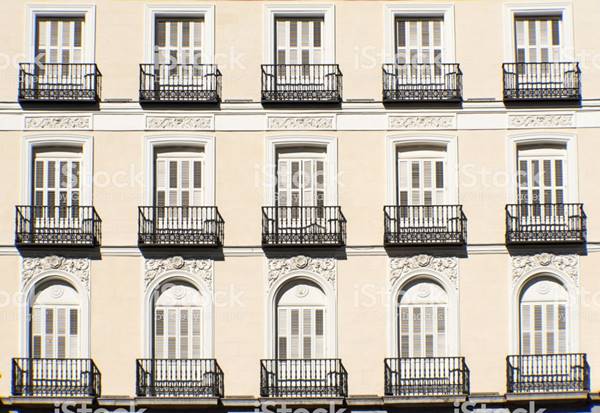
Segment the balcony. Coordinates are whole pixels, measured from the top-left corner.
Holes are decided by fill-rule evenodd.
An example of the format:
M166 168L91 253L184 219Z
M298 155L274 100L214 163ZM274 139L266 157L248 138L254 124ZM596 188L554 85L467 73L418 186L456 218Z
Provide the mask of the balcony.
M16 220L15 243L17 247L98 247L101 243L101 220L93 206L29 206L16 206Z
M462 205L416 205L412 206L384 206L384 245L389 247L427 245L431 246L462 245L466 244L467 220L462 210Z
M261 99L263 103L340 103L342 99L342 74L337 64L271 64L261 66L262 76L262 90Z
M536 203L532 204L512 204L506 205L506 244L515 244L571 243L586 243L586 215L583 209L583 204L555 204L549 203L543 204Z
M95 64L88 64L76 63L70 64L48 63L20 63L19 68L19 84L18 101L23 102L56 102L65 103L74 102L97 103L100 99L101 74Z
M387 103L425 103L429 102L446 103L458 103L462 101L462 73L458 64L452 63L436 63L432 64L383 64L383 101Z
M552 393L575 392L589 392L589 368L585 354L546 354L544 355L512 355L507 357L507 393Z
M345 245L346 237L346 220L339 206L293 206L289 207L283 206L262 207L262 244L266 247L306 246L325 247L340 247Z
M220 102L221 92L221 74L216 65L212 64L140 64L140 82L139 99L141 103L207 103L216 104Z
M224 396L224 376L222 371L215 359L137 359L136 364L136 392L139 397L178 397L187 398L194 397L219 398Z
M470 386L470 373L465 361L464 357L423 357L421 358L391 358L385 359L385 392L386 396L407 397L438 397L465 396L469 394Z
M558 62L552 63L547 62L543 63L503 63L504 93L504 102L551 101L581 101L581 71L578 63L570 62Z
M100 397L101 374L91 359L45 359L23 358L12 358L12 392L13 396L34 397Z
M138 210L138 244L142 247L217 247L222 246L224 238L224 221L216 206L192 206L168 207L140 206Z
M348 375L340 359L270 359L261 361L261 397L286 397L339 398L348 396L347 387Z

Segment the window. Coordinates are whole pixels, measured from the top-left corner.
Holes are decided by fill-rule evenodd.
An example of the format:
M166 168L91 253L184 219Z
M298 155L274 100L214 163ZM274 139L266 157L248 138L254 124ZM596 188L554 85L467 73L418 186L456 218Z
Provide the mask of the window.
M163 64L202 64L202 54L204 22L204 18L176 18L160 17L156 19L155 42L155 62Z
M36 23L36 35L35 52L36 60L40 63L82 63L84 55L84 44L83 40L84 32L84 17L78 17L66 18L58 17L38 17Z
M60 359L80 357L80 339L79 335L80 309L78 294L74 288L65 282L52 282L41 286L36 290L31 309L31 356L35 358L55 358Z
M522 145L518 147L518 184L518 198L520 203L525 204L562 204L566 198L566 179L565 175L566 167L566 149L564 145Z
M204 204L204 175L203 171L204 165L204 152L199 148L158 148L155 153L155 205L159 207L180 206L200 206Z
M154 358L161 359L193 359L201 358L203 353L202 344L202 298L198 290L189 284L181 282L170 282L163 285L157 292L158 296L154 304L153 318L154 322L154 337L153 344Z
M568 302L568 295L566 289L556 281L548 279L537 279L530 283L523 292L520 303L520 348L521 354L552 354L568 352L568 324L567 320Z
M396 63L401 64L410 63L422 64L443 63L443 17L419 17L397 16L395 22Z
M327 347L325 331L326 301L324 292L317 286L309 282L295 282L286 287L278 298L276 306L276 346L277 358L284 359L301 359L322 358L327 355Z
M431 281L419 281L408 285L400 297L398 305L398 353L400 357L442 357L447 355L447 326L448 298L444 289L436 283Z
M539 62L555 62L561 60L561 40L562 20L561 16L521 16L517 15L515 18L515 42L516 62L532 63Z
M324 21L323 17L277 17L275 23L275 37L276 41L275 48L275 60L276 64L317 64L322 63L323 57L323 44L322 37Z
M446 203L446 192L445 175L446 153L445 148L434 146L408 146L400 145L397 150L397 201L399 205L442 205Z
M325 180L325 158L326 154L324 150L315 148L303 148L299 149L282 149L277 152L277 189L276 198L279 206L324 206L324 202L326 195Z

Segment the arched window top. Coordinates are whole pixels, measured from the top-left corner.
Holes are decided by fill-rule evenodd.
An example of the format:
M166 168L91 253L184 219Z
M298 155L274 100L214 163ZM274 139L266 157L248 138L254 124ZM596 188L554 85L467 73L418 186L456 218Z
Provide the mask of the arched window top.
M568 292L561 283L553 279L546 277L536 277L525 286L521 295L521 303L544 302L568 302Z
M411 143L402 144L402 143L396 145L397 154L399 158L408 158L412 159L417 158L441 158L446 157L447 145L442 143L426 142L421 144Z
M79 295L77 291L72 285L65 281L59 280L51 280L40 283L36 286L32 305L79 305L80 303Z
M156 298L155 306L167 306L171 307L182 306L188 307L193 306L199 306L203 305L203 297L196 287L184 281L169 281L162 284L156 291Z
M448 296L443 287L436 282L431 280L421 279L422 280L417 280L410 283L405 286L400 293L399 300L402 305L421 304L448 304Z
M294 280L285 284L281 289L278 296L277 303L280 306L327 306L326 295L322 289L314 282L306 280Z

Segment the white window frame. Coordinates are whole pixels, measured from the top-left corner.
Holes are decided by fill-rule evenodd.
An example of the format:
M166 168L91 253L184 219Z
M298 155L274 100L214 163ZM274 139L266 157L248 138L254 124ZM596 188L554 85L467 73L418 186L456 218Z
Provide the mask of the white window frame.
M383 52L384 62L391 63L395 62L396 49L395 40L395 24L396 17L404 16L409 17L443 17L443 48L442 63L456 63L455 50L455 33L454 10L454 5L450 4L389 4L385 6L384 15L384 37L383 42L384 48Z
M517 4L513 3L504 5L504 62L516 62L515 49L515 17L522 16L528 16L561 15L562 37L560 40L561 54L561 60L566 61L574 61L575 59L572 11L572 4L568 2L551 3L547 2L545 3Z
M264 51L263 62L266 64L275 64L275 19L279 17L305 17L322 16L324 20L322 37L323 41L323 45L322 64L335 64L335 6L331 4L326 5L320 4L295 4L291 5L281 4L275 4L273 5L265 5L264 36Z
M21 193L20 197L22 205L33 205L32 193L33 173L33 163L35 159L35 150L38 148L50 148L54 146L66 146L80 149L82 154L81 159L82 164L80 171L81 186L80 201L80 206L93 205L93 138L90 136L36 135L23 138L22 152L21 173L22 180L21 185Z
M82 63L95 63L95 5L55 5L50 4L46 5L27 5L27 22L26 24L28 36L25 50L28 50L29 62L35 62L36 44L36 26L37 18L42 17L63 17L67 18L74 17L84 17L83 46Z
M506 186L507 190L507 199L509 204L514 204L518 203L518 186L517 182L518 172L517 164L518 158L518 148L520 145L539 144L558 144L565 145L566 149L566 174L564 203L577 203L579 198L578 176L577 143L577 137L573 134L549 133L528 133L509 136L507 152L506 169L508 177Z
M154 181L155 149L161 147L186 146L201 147L204 152L204 168L203 172L204 176L204 206L215 206L215 139L211 136L201 136L161 135L157 136L145 137L144 146L144 168L145 182L143 198L146 205L154 205Z
M280 148L309 146L316 147L324 147L326 152L325 159L326 176L325 187L326 198L324 204L326 206L334 206L338 205L337 147L337 142L336 138L330 137L311 137L288 136L284 137L266 137L265 169L264 174L266 181L265 190L265 205L275 206L275 194L277 187L277 152Z
M214 50L215 52L215 39L214 12L215 6L211 5L178 6L176 5L149 5L146 6L145 21L145 39L144 44L146 45L144 54L145 62L150 63L154 62L155 55L154 51L155 39L156 19L163 17L175 18L180 17L190 18L191 17L200 17L204 19L204 35L202 41L202 64L211 64L215 63Z
M387 205L397 205L397 179L398 175L397 166L397 150L399 146L426 145L445 146L446 150L445 165L445 196L447 205L454 205L459 203L458 172L457 137L445 135L394 135L386 137L387 193Z

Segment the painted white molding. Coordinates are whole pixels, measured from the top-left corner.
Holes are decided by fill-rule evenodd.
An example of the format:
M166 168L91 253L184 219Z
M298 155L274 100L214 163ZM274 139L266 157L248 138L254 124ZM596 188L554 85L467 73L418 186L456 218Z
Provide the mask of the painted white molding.
M145 261L145 267L144 282L146 292L155 279L168 272L175 271L187 272L203 282L207 290L212 292L214 288L213 285L213 265L211 260L205 259L185 259L180 256L175 256L164 259L150 259Z
M145 49L144 55L145 59L145 63L154 63L154 45L156 21L156 17L202 17L204 20L204 30L202 42L203 51L202 52L202 63L209 64L214 63L215 38L214 11L215 7L212 5L200 5L147 5L145 16L145 37L144 41Z
M277 150L280 148L300 146L320 146L326 148L327 171L326 194L325 206L335 206L338 202L338 184L337 180L338 176L337 165L337 141L335 137L295 136L277 136L273 137L267 137L265 141L266 145L266 158L264 175L266 180L265 191L265 205L275 205L276 169Z
M303 17L322 16L324 20L323 35L323 64L335 64L335 6L332 4L308 4L268 4L264 6L264 22L263 26L264 34L264 54L263 61L267 64L274 64L275 36L274 32L275 24L275 19L280 16L292 16Z
M398 357L398 327L397 310L399 299L408 284L420 280L429 280L440 284L448 296L448 321L447 332L448 336L447 349L450 356L459 355L460 351L459 316L459 288L458 257L437 257L421 254L416 256L406 257L394 257L389 260L388 320L388 353L392 357Z
M321 130L325 129L328 130L335 129L335 116L300 116L286 115L284 116L268 116L267 121L268 129L277 130Z
M30 130L92 130L92 116L26 116L24 119L24 128Z
M392 205L397 203L397 150L400 145L438 145L446 147L446 174L447 184L446 188L447 204L457 204L459 199L458 188L458 161L457 136L453 135L412 134L392 135L386 137L387 194L387 204Z
M391 63L395 62L395 18L398 16L442 16L444 21L443 40L443 63L455 63L455 33L454 10L454 5L450 4L407 4L395 3L386 5L384 11L384 37L383 42L384 48L383 53L384 59L384 63Z
M577 203L579 198L578 175L577 138L575 134L570 134L546 132L531 132L509 135L508 142L506 166L506 170L509 177L507 188L507 203L517 203L517 164L518 146L525 144L564 144L566 148L567 157L565 203Z
M276 356L276 311L279 294L289 281L306 280L314 283L319 286L326 296L327 302L325 314L326 320L326 358L336 358L338 353L337 345L337 261L333 258L314 258L302 256L287 258L266 259L266 267L265 287L267 298L265 302L265 310L267 325L265 332L265 356L270 359Z
M80 298L80 307L81 311L80 322L80 357L88 358L90 354L90 329L91 315L89 310L91 296L90 289L90 271L91 261L87 258L67 258L59 256L49 256L38 258L23 258L21 262L21 294L23 299L19 300L19 320L20 330L19 334L20 350L22 357L30 356L29 323L29 310L35 296L36 288L41 282L53 280L60 280L68 283L76 290Z
M567 348L568 352L579 352L579 316L580 312L579 269L579 258L576 254L568 255L557 255L548 253L536 254L538 255L510 257L509 274L511 279L512 289L509 299L510 318L509 335L509 344L513 354L519 354L520 328L520 301L522 293L532 280L541 277L549 277L554 279L565 288L569 296L567 322L569 334Z
M82 17L85 19L84 28L84 53L82 57L83 63L95 63L95 5L91 4L90 5L38 4L33 5L27 5L27 34L26 39L27 43L24 49L28 51L29 61L35 62L36 40L36 19L39 17Z
M393 115L389 115L388 126L391 130L397 129L422 130L456 129L456 115L411 115L405 116Z
M504 32L504 62L515 62L515 27L514 20L516 16L523 15L562 15L562 29L560 34L561 44L561 60L566 61L574 61L575 57L573 30L572 7L571 2L540 2L538 3L509 3L504 5L504 16L503 20Z
M147 136L144 140L144 171L145 177L144 194L144 198L146 205L153 205L154 185L154 157L156 148L167 146L183 146L202 147L204 152L204 202L206 206L214 206L215 198L215 138L212 136L176 135L160 135L158 136Z
M151 130L214 130L214 120L213 116L146 116L146 129Z
M31 187L32 181L34 150L39 147L66 146L80 148L82 152L81 188L80 201L80 205L93 205L93 137L89 136L71 135L44 134L27 136L23 138L21 160L21 191L20 198L23 204L28 205L32 203L32 194Z
M575 126L575 118L574 114L525 114L521 115L509 115L509 128L520 128L524 129L531 128L571 128Z
M186 259L180 256L175 256L163 259L152 259L144 260L143 275L143 283L144 299L142 304L143 324L142 344L143 352L147 357L152 357L152 333L154 301L155 295L160 287L171 281L184 281L195 287L203 298L201 305L203 319L202 350L204 358L214 358L214 268L213 261L209 259Z
M317 274L331 284L334 290L336 287L336 260L333 258L314 258L301 255L290 258L274 259L268 259L268 269L267 290L269 293L280 278L296 271L307 271L313 274Z

